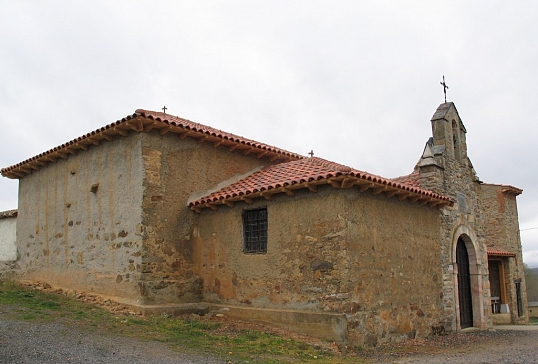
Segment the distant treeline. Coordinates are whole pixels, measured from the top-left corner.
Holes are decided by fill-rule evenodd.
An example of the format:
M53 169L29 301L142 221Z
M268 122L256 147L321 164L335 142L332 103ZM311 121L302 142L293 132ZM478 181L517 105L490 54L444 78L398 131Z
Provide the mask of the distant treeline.
M529 268L525 263L524 267L525 273L525 277L527 289L527 300L530 302L534 302L538 301L538 268Z

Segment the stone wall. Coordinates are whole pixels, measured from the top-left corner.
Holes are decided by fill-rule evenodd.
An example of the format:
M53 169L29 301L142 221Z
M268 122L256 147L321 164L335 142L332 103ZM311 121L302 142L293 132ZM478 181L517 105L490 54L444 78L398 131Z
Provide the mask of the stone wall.
M457 304L458 296L456 254L456 247L458 239L462 237L465 243L470 257L471 281L471 286L473 298L473 326L484 329L492 325L490 317L490 302L487 260L487 251L482 231L483 227L478 221L481 214L478 204L479 183L474 180L471 169L467 161L459 161L449 159L445 161L444 177L445 183L443 194L454 199L455 203L453 207L446 208L442 216L442 227L440 240L441 258L443 263L444 283L444 299L447 317L446 330L459 330L459 308Z
M521 282L521 294L525 303L527 301L526 288L521 243L519 231L519 224L516 197L517 193L513 193L513 189L506 186L491 184L481 184L481 206L483 231L486 245L491 248L507 251L516 254L515 258L512 257L503 259L506 267L505 272L505 289L508 302L510 309L512 323L526 323L528 320L528 314L527 305L523 304L523 311L521 316L518 317L516 287L515 282Z
M450 332L460 330L458 296L456 253L457 242L460 237L464 240L470 259L473 319L473 326L484 329L491 326L488 271L487 266L487 252L483 230L483 226L479 221L481 217L479 202L480 184L473 168L467 156L465 129L453 103L440 104L432 120L432 136L430 151L432 156L424 154L419 164L420 180L422 189L431 190L452 198L455 206L446 208L442 211L439 244L443 274L443 300L445 312L445 329Z
M202 299L201 279L193 272L192 241L192 227L199 215L187 207L189 200L203 195L225 183L236 180L270 162L266 159L234 152L208 144L202 144L191 138L180 139L174 134L162 135L154 131L146 133L131 132L127 137L116 136L112 142L102 141L99 145L57 161L21 179L19 193L19 225L17 234L20 256L18 275L22 278L47 281L56 286L89 291L113 297L120 301L133 304L152 304L197 302Z
M136 302L139 292L138 283L141 275L143 242L142 231L143 162L141 144L142 134L132 133L125 137L116 136L112 142L102 141L99 146L94 146L44 167L20 180L17 239L20 258L19 262L21 278L45 281L57 286L86 291L91 291L125 300Z
M484 236L488 247L512 252L516 253L521 251L521 244L519 232L519 225L516 195L512 193L504 191L505 186L492 184L481 184L481 203L482 217L484 228Z
M192 227L196 222L199 215L188 208L188 200L205 195L211 190L219 189L222 184L237 180L249 173L269 163L267 159L230 151L226 148L215 146L209 143L200 143L191 137L180 140L176 134L160 135L157 131L142 134L142 154L145 173L143 181L142 220L143 227L144 253L142 257L142 302L150 304L196 302L202 300L202 281L193 269Z
M238 203L233 208L219 207L218 211L204 210L194 230L197 273L203 278L204 301L229 305L272 309L284 309L345 315L347 322L347 345L373 345L393 340L426 336L443 321L442 296L442 279L438 240L440 226L438 210L367 193L359 193L357 189L339 190L324 185L315 193L305 190L297 191L294 197L279 195L272 201L258 200L252 205ZM268 250L266 254L242 254L242 210L267 205L268 219Z
M502 192L500 186L484 184L480 182L470 161L467 156L466 131L454 105L450 103L440 104L432 119L432 137L426 146L425 151L417 166L420 176L420 182L423 189L431 190L452 198L455 202L453 207L445 208L441 216L440 247L443 275L443 297L446 319L445 325L447 331L460 331L458 295L457 270L455 251L458 239L462 238L468 251L470 260L473 320L473 326L484 329L492 326L487 246L516 253L516 259L510 258L505 265L508 276L507 291L511 307L516 308L515 289L514 280L521 280L524 292L524 279L521 266L522 262L516 199L517 189L511 188L509 193ZM525 317L518 319L513 316L513 322L525 322ZM523 299L526 303L526 295L523 291Z

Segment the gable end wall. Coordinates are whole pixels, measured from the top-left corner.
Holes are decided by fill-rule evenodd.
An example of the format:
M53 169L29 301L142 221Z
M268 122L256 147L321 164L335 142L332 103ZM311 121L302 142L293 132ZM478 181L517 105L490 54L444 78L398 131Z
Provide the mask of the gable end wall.
M99 146L94 146L51 164L20 179L17 239L20 258L19 262L21 278L48 282L55 286L93 292L118 298L119 300L136 301L139 294L138 283L141 275L143 242L141 234L143 162L141 151L141 134L132 133L126 137L116 137L112 142L102 141Z

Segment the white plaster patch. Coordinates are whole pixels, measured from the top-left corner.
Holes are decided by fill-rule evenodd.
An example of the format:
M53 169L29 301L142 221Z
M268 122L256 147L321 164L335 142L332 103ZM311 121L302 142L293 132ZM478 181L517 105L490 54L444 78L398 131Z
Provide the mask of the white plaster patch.
M1 218L0 221L0 261L12 261L17 259L16 232L16 227L17 217Z

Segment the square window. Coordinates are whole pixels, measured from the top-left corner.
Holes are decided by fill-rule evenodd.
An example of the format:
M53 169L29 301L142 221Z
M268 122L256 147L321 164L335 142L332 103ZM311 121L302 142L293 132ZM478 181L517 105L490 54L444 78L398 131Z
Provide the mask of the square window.
M268 225L267 220L267 207L256 209L243 211L243 253L267 253L267 229Z

